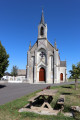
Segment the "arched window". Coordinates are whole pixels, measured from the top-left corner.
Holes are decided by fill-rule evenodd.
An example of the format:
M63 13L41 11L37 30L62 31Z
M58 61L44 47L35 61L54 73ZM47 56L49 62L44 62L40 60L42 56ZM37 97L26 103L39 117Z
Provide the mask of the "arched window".
M44 28L42 27L41 26L40 35L44 35Z

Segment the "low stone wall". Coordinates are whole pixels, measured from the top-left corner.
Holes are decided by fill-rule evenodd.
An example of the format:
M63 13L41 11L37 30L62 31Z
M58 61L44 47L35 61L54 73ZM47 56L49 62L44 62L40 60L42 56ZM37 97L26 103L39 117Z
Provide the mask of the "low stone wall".
M15 76L11 77L11 75L8 79L8 83L23 83L25 80L25 76L21 76L13 77Z

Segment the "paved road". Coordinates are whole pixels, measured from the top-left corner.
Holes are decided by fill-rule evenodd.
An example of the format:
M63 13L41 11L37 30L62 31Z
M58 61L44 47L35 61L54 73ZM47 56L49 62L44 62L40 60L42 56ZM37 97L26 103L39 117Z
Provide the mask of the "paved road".
M35 84L21 83L0 83L0 105L4 104L11 101L21 97L25 95L29 94L37 90L42 89L51 84ZM72 84L75 82L66 82L68 83L56 84L50 85L53 86L67 84Z

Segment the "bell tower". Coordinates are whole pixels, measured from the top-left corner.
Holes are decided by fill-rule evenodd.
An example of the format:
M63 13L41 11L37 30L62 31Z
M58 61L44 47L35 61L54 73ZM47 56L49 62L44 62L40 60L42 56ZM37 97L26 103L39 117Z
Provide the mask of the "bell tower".
M39 25L38 28L38 39L47 39L47 25L44 21L44 17L43 10L42 11L41 20Z

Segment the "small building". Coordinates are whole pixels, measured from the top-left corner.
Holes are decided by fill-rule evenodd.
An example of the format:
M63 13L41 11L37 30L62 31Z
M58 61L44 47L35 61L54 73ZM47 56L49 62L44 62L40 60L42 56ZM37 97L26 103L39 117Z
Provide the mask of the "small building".
M17 72L17 76L26 76L26 70L24 69L18 69Z
M16 77L12 76L8 77L8 82L11 83L23 83L25 80L26 74L26 70L22 69L18 69L17 72L17 76Z
M38 26L38 37L36 43L32 46L31 47L31 43L30 41L29 49L27 53L27 61L26 72L27 82L30 83L52 83L50 84L64 82L67 80L66 67L66 61L62 61L60 60L59 51L57 48L56 42L55 40L54 46L48 41L47 36L47 25L44 20L44 17L43 12L42 10L41 20L39 25Z

